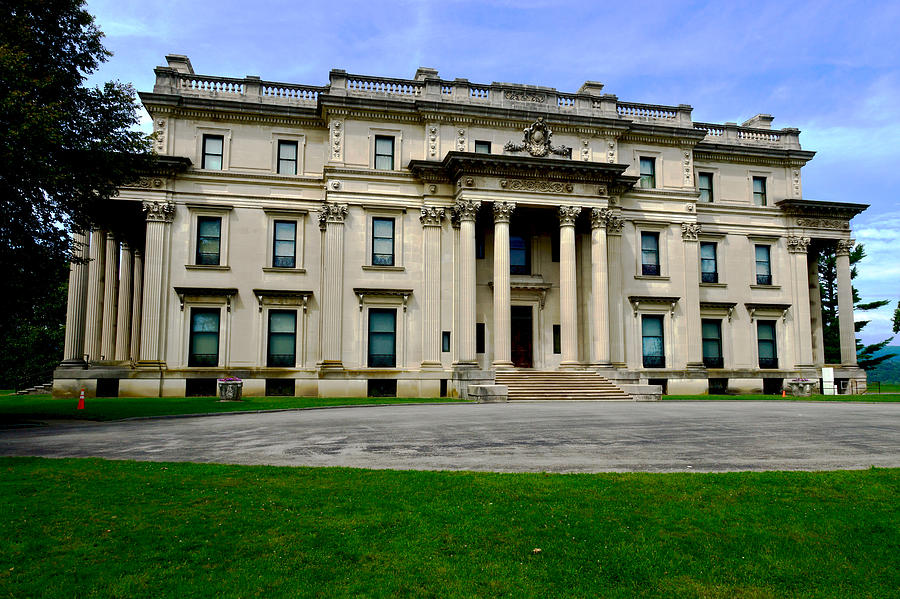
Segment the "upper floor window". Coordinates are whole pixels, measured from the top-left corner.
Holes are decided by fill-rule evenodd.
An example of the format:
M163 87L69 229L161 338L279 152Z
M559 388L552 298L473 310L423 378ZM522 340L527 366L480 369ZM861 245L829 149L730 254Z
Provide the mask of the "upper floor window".
M717 262L717 244L713 242L700 242L701 273L701 282L706 283L718 283Z
M530 260L528 242L526 238L519 236L510 236L509 242L510 244L510 272L513 274L530 274Z
M483 141L475 140L475 153L480 153L491 154L491 142L487 141Z
M297 221L274 221L273 257L272 266L278 268L296 268L296 245Z
M642 275L651 275L656 276L660 275L659 246L659 233L651 232L641 232L641 253Z
M646 368L665 368L665 363L664 341L663 330L663 317L656 315L642 315L642 350L643 366Z
M708 368L723 368L724 364L722 348L722 339L721 320L713 319L702 319L702 345L703 363Z
M220 312L219 308L191 308L191 321L188 366L214 367L218 365Z
M651 189L656 187L655 166L655 158L649 157L640 157L640 188L649 188Z
M758 320L757 325L758 348L759 368L778 368L775 321Z
M752 178L753 192L753 201L756 206L767 206L767 201L766 178L755 176Z
M375 169L380 170L394 170L394 146L395 138L392 136L375 135Z
M294 367L296 360L296 320L297 312L293 310L270 310L268 314L269 318L267 358L267 367Z
M770 245L755 245L756 279L757 285L772 285L772 280L770 254Z
M278 174L297 175L298 151L298 141L290 141L278 140L278 163L277 170Z
M373 218L372 223L373 238L372 243L372 266L394 266L394 226L395 222L393 218Z
M197 225L197 237L196 258L195 263L198 265L220 265L222 217L198 216Z
M698 186L700 194L699 199L700 202L705 202L710 203L714 201L713 184L713 173L701 172L698 175Z
M209 170L223 170L224 135L203 135L202 142L202 157L201 168Z

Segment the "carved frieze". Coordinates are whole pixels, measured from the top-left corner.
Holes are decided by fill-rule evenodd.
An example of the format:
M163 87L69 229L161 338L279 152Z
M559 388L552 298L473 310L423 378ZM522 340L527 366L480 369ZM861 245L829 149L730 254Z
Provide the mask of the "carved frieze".
M558 212L560 220L560 226L575 226L575 220L582 210L581 206L567 206L563 205L558 207Z
M547 97L543 94L532 92L512 90L506 90L503 97L508 100L527 102L544 103Z
M515 202L494 202L493 206L494 218L494 223L503 222L508 223L512 214L516 207Z
M328 223L343 224L348 212L348 206L345 204L341 204L326 202L323 206L318 215L319 226L321 230L325 230Z
M433 207L422 207L421 212L420 221L423 226L441 226L445 215L445 211L443 208Z
M787 239L787 246L790 253L807 253L808 247L811 240L809 237L789 236Z
M536 180L503 179L498 182L501 188L517 191L539 192L548 193L570 193L574 190L574 186L570 183Z
M466 129L459 127L456 132L457 133L456 146L457 151L463 152L467 150L467 142Z
M801 198L801 184L800 169L795 167L792 172L792 180L793 198Z
M587 138L580 141L582 145L581 152L581 157L583 161L590 161L591 152L590 147L590 142Z
M849 255L853 248L855 244L855 240L851 239L846 240L838 240L836 244L836 248L835 255Z
M165 119L159 118L154 121L154 131L153 135L154 139L154 148L157 154L164 154L166 151L166 133L167 123Z
M806 228L820 228L840 230L850 230L849 221L826 219L818 219L800 218L796 220L798 226Z
M610 209L604 208L593 208L591 212L591 228L605 228L609 220L613 213Z
M476 219L477 213L481 205L481 201L467 200L458 200L454 207L454 211L457 217L460 221L475 221Z
M617 155L616 142L611 139L607 141L607 163L616 163L616 153Z
M430 158L436 158L438 154L439 134L439 129L437 124L432 123L427 126L426 134L427 142L427 150Z
M684 241L698 241L698 237L702 230L702 225L695 223L681 223L682 233L682 237Z
M529 127L524 130L524 140L522 144L515 144L508 142L504 147L504 151L513 152L528 151L532 156L541 157L547 156L551 153L571 158L572 148L564 146L552 146L551 142L552 132L543 122L543 117L538 117L538 119Z
M683 184L686 186L693 186L692 150L687 149L683 149L682 152L683 176Z
M163 222L170 223L174 220L175 206L174 202L168 201L143 201L142 206L147 221Z

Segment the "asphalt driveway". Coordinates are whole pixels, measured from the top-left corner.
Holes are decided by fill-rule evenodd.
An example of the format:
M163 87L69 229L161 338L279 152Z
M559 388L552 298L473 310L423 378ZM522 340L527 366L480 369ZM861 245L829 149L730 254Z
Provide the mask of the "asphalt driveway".
M580 472L625 471L713 471L862 469L872 466L900 468L900 403L705 402L530 402L503 404L442 404L321 409L298 411L95 423L0 431L0 455L70 457L305 466L346 466L368 468Z

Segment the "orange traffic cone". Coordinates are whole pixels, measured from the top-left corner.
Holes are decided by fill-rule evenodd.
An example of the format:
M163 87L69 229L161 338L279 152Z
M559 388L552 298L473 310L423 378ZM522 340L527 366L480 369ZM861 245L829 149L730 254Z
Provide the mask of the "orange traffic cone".
M83 410L85 407L85 391L83 387L81 390L79 399L77 407L78 410Z
M786 394L785 390L782 390L782 398L786 398Z

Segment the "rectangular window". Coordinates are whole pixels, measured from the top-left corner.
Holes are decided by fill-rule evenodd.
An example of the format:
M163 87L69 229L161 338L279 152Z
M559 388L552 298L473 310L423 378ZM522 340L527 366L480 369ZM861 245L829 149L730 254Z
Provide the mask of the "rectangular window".
M451 331L442 331L442 352L449 352L451 348Z
M476 323L476 353L485 353L485 323Z
M274 367L294 367L296 360L296 311L292 310L285 311L279 310L269 310L268 345L267 366Z
M643 366L646 368L665 368L665 363L664 343L663 330L663 316L645 315L642 318L642 346Z
M759 368L778 368L777 351L777 347L775 334L775 321L770 321L758 320L757 325Z
M379 309L371 308L369 312L368 367L396 367L396 309Z
M640 188L651 189L656 188L655 167L655 158L647 157L640 157Z
M754 177L752 178L753 188L753 200L755 205L759 206L763 206L767 205L766 182L766 177Z
M722 336L721 325L721 320L707 319L703 319L701 324L702 326L702 341L703 363L708 368L723 368Z
M294 141L288 141L278 140L278 161L277 170L278 174L297 175L298 142Z
M520 236L510 236L509 242L510 244L510 270L511 274L530 274L530 255L528 239Z
M295 268L296 264L296 231L297 223L294 221L274 221L274 228L273 253L273 267L282 268Z
M706 283L718 283L717 262L717 244L712 242L700 242L701 273L701 282Z
M643 232L641 235L641 247L642 275L647 275L656 276L660 275L659 248L659 233L653 233Z
M375 169L380 170L394 170L394 142L395 140L393 136L383 136L377 135L375 138Z
M191 308L191 324L189 346L190 344L188 366L213 367L218 365L220 309L198 308Z
M487 141L481 141L475 140L475 153L479 153L490 154L491 152L491 142Z
M373 218L372 223L373 236L372 245L372 265L377 266L394 266L394 218Z
M699 199L700 202L705 202L710 203L714 201L713 186L713 173L702 172L698 174L698 186L700 194Z
M220 265L221 231L222 218L218 217L199 216L197 223L197 235L196 264L201 265Z
M552 325L553 341L553 354L561 354L561 325L557 324Z
M756 279L757 285L773 285L772 280L770 256L770 245L755 245Z
M220 135L203 135L202 142L202 161L201 168L211 170L222 170L223 166L223 158L224 136Z

